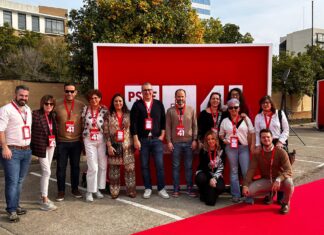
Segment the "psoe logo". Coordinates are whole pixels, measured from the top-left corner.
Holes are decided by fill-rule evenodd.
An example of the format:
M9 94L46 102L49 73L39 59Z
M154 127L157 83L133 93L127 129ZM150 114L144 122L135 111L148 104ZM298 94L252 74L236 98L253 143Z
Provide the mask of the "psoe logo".
M162 85L162 101L164 105L166 110L171 107L175 104L175 93L177 89L182 89L186 91L186 104L191 106L196 110L197 100L197 85ZM128 108L131 109L132 105L138 100L142 98L141 85L125 85L125 101ZM221 103L224 104L224 89L225 89L224 85L215 85L209 92L202 101L199 106L200 110L199 111L206 109L210 95L214 92L220 93L222 97ZM152 85L153 93L153 98L159 100L160 100L160 85ZM230 85L229 90L235 88L239 88L243 91L243 85Z

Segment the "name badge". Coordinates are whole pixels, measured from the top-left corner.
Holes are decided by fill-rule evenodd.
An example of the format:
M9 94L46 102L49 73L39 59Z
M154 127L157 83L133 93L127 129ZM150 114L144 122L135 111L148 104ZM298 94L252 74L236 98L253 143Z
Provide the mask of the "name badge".
M182 125L178 125L176 128L176 136L181 137L183 137L185 134L184 126Z
M66 121L65 124L65 129L67 133L74 133L75 125L74 126L74 121Z
M49 138L49 147L55 147L56 145L55 135L51 135L47 138Z
M90 140L95 141L97 141L99 138L99 129L90 129Z
M30 127L28 126L23 126L22 128L23 138L24 140L32 138L31 137Z
M153 122L152 118L146 118L145 121L145 126L144 124L145 130L152 130Z
M233 136L235 137L230 137L230 147L233 148L238 148L239 143L238 138L237 136Z
M218 132L218 128L211 128L211 129L217 136Z
M124 130L117 130L116 135L116 142L123 142L124 140Z

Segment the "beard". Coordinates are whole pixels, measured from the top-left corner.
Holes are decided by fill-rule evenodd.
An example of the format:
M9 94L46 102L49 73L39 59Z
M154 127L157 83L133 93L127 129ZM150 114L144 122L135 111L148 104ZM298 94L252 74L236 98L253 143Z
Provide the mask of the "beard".
M23 99L19 99L18 101L17 99L15 100L18 105L21 106L25 106L27 104L27 100Z
M176 101L177 105L182 106L183 106L185 102L182 100L178 100Z

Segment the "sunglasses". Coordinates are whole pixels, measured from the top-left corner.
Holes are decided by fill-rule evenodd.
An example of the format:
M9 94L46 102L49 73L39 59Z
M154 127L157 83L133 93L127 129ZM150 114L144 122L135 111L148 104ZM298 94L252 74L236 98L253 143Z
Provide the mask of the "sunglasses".
M76 91L74 90L65 90L65 91L66 94L71 93L72 94Z
M238 106L232 106L228 107L228 110L232 110L235 109L236 110L240 107Z
M44 105L49 106L47 105L54 106L54 103L51 103L45 102Z

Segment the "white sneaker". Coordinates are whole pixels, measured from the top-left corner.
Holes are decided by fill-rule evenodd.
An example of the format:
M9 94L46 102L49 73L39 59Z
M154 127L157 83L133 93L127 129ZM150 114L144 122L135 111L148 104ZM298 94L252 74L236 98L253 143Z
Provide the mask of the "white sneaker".
M49 201L45 203L42 203L40 209L44 211L52 211L57 209L57 206L53 205L55 204L53 203Z
M152 189L145 189L143 196L143 198L148 199L150 198L152 193Z
M169 197L169 195L165 189L164 188L158 192L158 195L163 198L166 199L170 198Z
M87 192L86 195L86 201L89 202L93 202L94 201L93 196L91 192Z
M104 195L99 191L98 190L95 194L98 199L100 199L104 198Z

